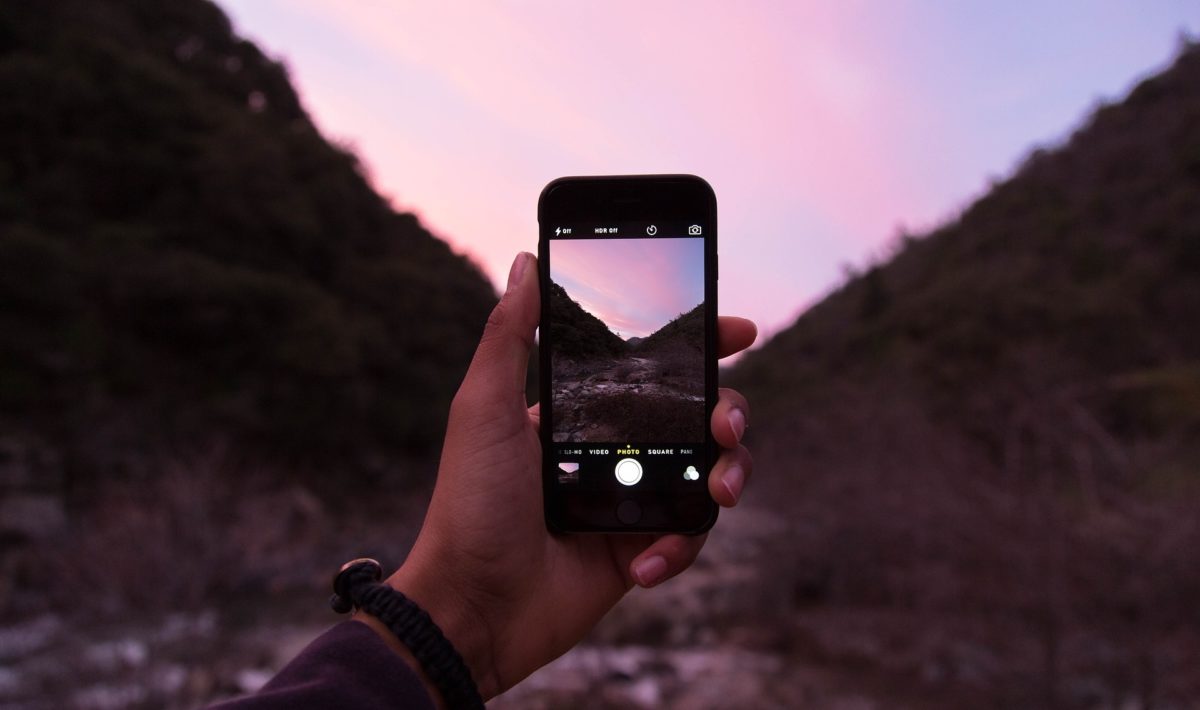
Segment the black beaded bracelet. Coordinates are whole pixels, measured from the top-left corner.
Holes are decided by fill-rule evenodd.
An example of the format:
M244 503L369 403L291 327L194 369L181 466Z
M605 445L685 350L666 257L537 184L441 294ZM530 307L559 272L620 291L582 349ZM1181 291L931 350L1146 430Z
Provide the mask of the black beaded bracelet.
M446 704L451 710L484 708L483 700L462 657L426 612L404 594L381 582L383 570L379 562L368 558L361 558L345 563L333 581L334 593L329 603L335 612L343 614L357 608L379 619L412 653L441 693Z

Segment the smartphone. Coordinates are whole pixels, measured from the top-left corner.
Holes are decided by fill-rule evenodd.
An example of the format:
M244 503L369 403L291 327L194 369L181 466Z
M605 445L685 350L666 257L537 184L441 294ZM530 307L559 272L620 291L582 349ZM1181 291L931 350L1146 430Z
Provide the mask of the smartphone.
M689 175L562 177L545 186L538 203L541 312L539 333L542 470L546 523L555 532L702 533L715 523L718 508L708 492L707 476L718 454L709 423L716 402L717 218L715 193L704 179Z

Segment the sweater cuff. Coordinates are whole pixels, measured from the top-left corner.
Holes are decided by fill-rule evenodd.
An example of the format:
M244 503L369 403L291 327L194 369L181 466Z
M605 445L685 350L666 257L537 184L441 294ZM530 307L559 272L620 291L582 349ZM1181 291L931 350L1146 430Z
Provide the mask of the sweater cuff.
M406 710L436 710L418 674L370 628L356 621L343 621L317 638L254 695L236 699L214 706L212 710L261 710L344 707L378 710L402 708Z

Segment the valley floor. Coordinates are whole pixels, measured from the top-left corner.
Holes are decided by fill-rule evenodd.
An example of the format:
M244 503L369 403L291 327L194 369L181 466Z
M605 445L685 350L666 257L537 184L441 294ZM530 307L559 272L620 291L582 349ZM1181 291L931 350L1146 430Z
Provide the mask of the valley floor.
M582 363L560 360L554 364L554 442L609 442L670 443L703 440L705 420L702 382L696 378L669 375L667 363L657 357L630 355L620 359L601 363Z

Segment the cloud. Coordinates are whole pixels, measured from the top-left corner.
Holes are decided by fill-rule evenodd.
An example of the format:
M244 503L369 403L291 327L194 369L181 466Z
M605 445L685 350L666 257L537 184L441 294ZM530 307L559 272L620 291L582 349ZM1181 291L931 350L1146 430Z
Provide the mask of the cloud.
M551 279L562 286L583 308L599 318L623 337L643 337L652 333L680 314L689 311L704 300L703 265L703 241L698 238L666 238L662 239L588 239L556 240L551 243L550 262Z

